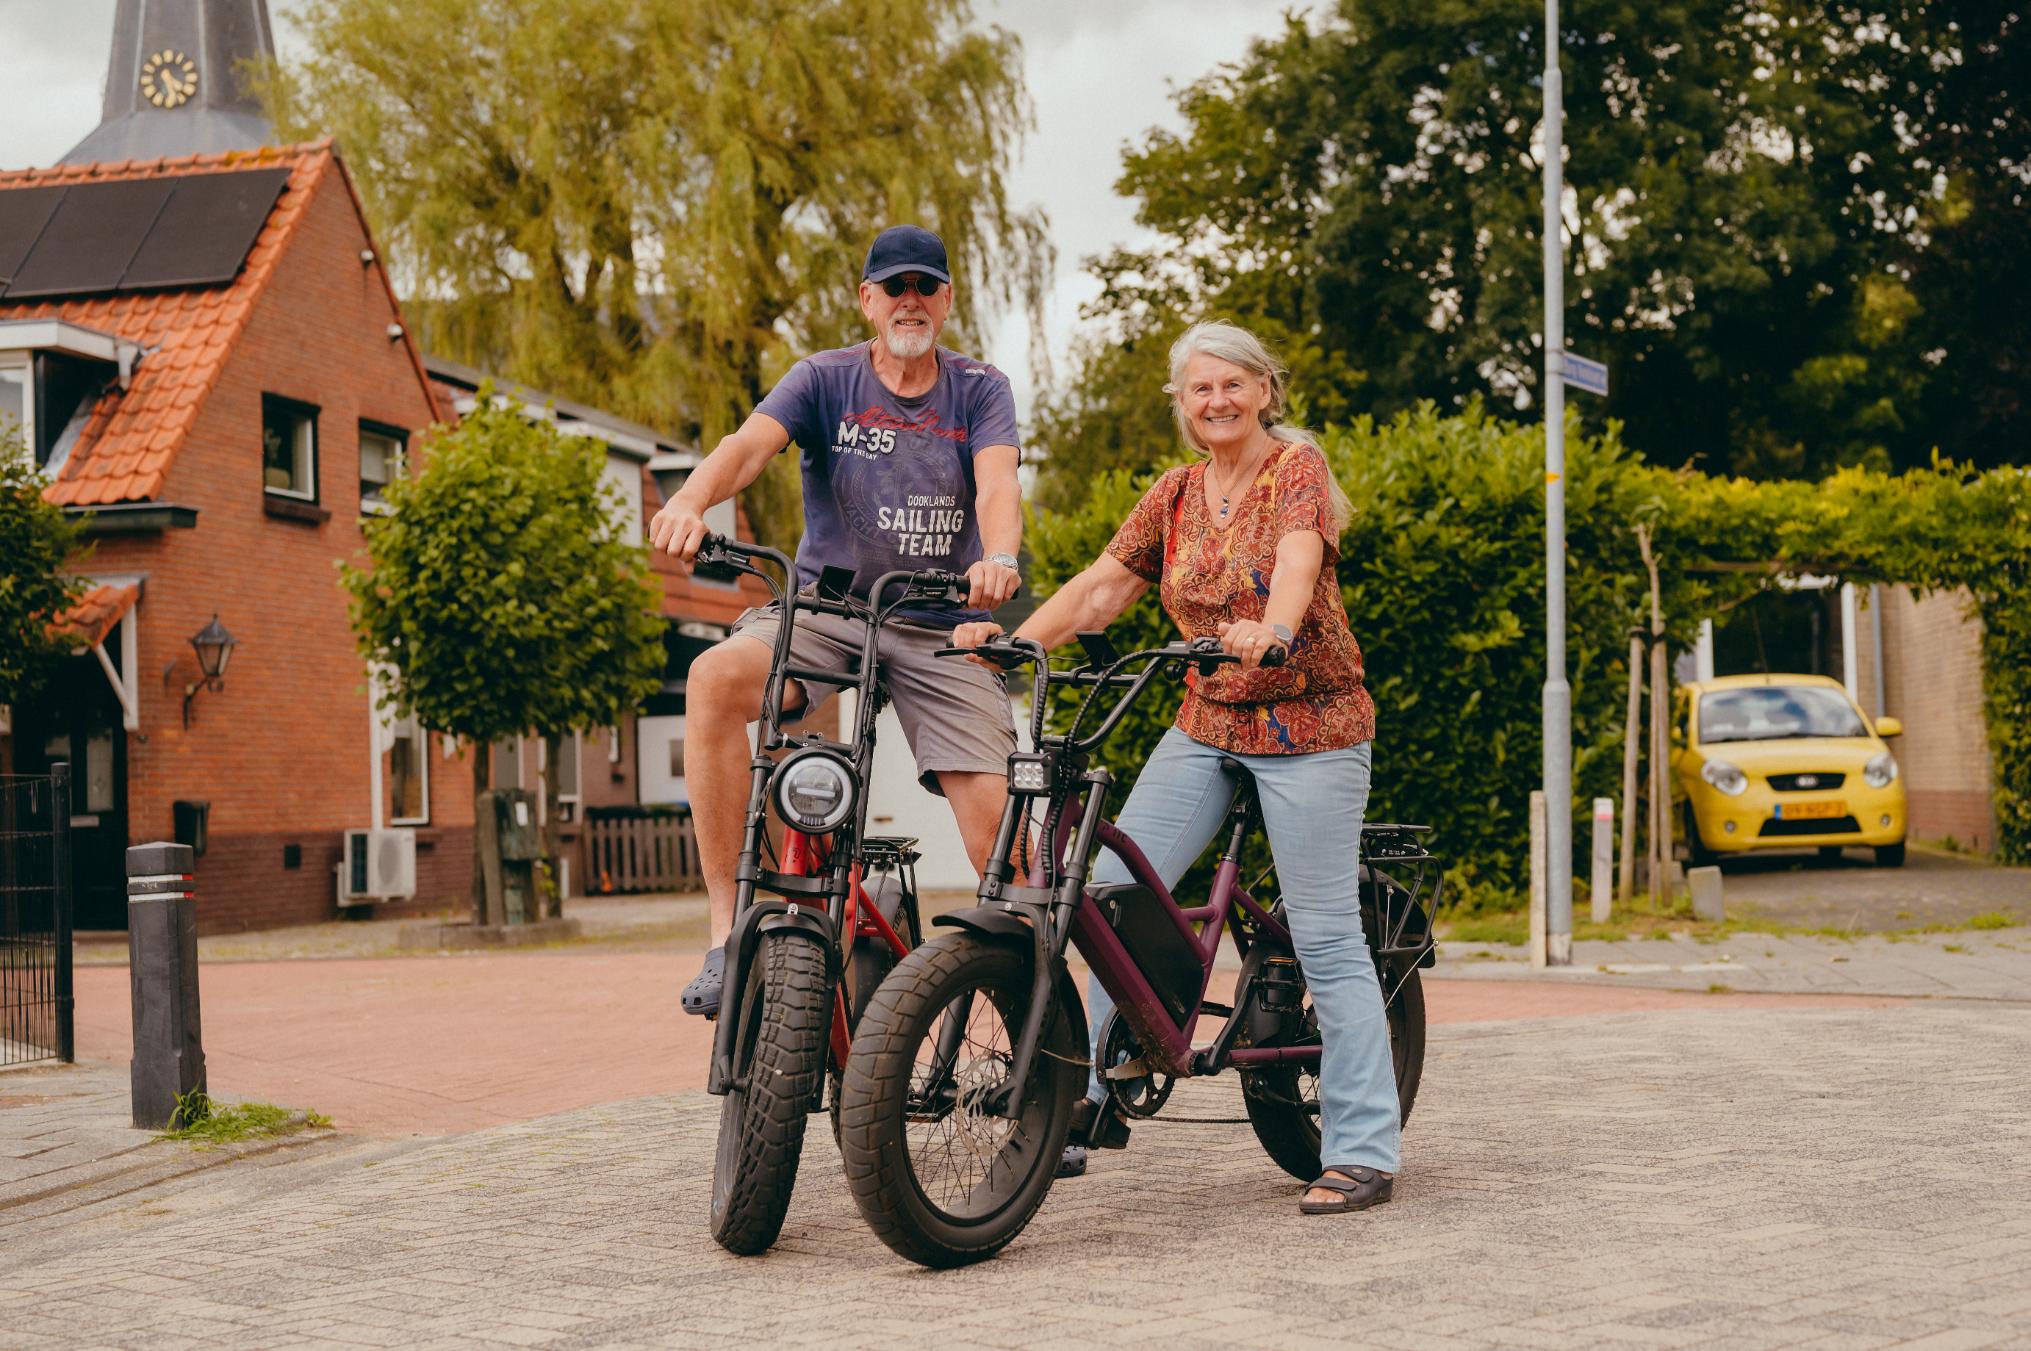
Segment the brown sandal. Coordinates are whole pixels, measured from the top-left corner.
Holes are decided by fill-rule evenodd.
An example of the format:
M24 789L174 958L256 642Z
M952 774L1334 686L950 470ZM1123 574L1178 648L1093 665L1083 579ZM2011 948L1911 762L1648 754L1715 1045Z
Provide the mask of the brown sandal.
M1393 1177L1374 1169L1358 1165L1338 1165L1325 1172L1306 1189L1321 1188L1339 1193L1339 1199L1323 1202L1300 1198L1300 1212L1306 1214L1335 1214L1361 1210L1388 1202L1393 1192ZM1344 1172L1348 1177L1334 1176Z

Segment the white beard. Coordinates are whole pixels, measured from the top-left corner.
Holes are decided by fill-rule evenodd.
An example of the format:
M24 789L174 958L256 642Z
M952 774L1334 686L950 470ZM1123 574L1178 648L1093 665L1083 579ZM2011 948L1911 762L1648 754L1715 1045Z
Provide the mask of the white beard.
M905 361L919 358L930 352L936 339L929 328L899 332L893 326L884 336L885 345L892 356Z

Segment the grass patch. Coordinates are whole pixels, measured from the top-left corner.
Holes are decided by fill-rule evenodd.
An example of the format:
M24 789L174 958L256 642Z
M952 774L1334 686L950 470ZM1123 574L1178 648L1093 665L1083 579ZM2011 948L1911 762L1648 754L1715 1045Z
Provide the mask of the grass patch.
M160 1133L158 1138L185 1142L206 1148L253 1139L285 1135L302 1128L331 1129L330 1117L315 1111L297 1112L267 1103L215 1104L201 1088L179 1096L170 1129Z
M1971 930L1991 930L2015 927L2019 922L2012 916L2002 912L1985 912L1974 916L1967 920L1965 927Z

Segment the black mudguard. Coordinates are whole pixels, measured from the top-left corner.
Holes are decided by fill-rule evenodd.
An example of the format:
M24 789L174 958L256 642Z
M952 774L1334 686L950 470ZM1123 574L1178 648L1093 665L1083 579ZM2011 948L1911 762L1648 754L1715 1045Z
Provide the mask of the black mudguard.
M723 1096L733 1075L732 1056L746 990L748 970L765 934L789 932L818 943L827 955L827 988L837 982L842 961L830 918L825 910L806 903L770 898L757 900L737 917L727 942L720 1010L715 1023L714 1043L708 1073L707 1092Z
M938 915L932 919L932 925L962 928L994 940L1018 945L1033 973L1040 945L1038 933L1024 913L997 905L982 905ZM1060 966L1056 998L1078 1034L1078 1045L1090 1048L1091 1038L1084 1002L1069 971Z

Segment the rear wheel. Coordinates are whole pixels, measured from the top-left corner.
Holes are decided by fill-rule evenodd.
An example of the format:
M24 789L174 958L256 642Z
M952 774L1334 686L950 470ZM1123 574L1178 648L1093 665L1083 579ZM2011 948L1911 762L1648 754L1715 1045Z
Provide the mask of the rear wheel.
M824 1068L832 991L825 982L826 954L818 943L793 933L764 934L748 968L733 1056L736 1085L724 1096L714 1166L711 1229L715 1241L736 1254L758 1254L775 1242L786 1216L803 1145L807 1114Z
M1247 1115L1260 1143L1275 1163L1293 1176L1308 1182L1320 1175L1322 1135L1317 1067L1281 1065L1242 1072L1241 1081ZM1418 969L1410 967L1399 979L1380 971L1384 992L1392 992L1385 1009L1401 1122L1407 1124L1420 1086L1425 1047L1426 1011ZM1319 1034L1308 993L1300 1013L1284 1015L1289 1025L1282 1034L1252 1041L1257 1045L1317 1045Z
M1067 1011L1059 1009L1046 1030L1015 1117L996 1114L1033 986L1027 952L965 932L940 936L909 953L869 1003L852 1047L842 1099L842 1150L848 1179L862 1214L883 1242L902 1256L930 1268L954 1267L991 1257L1025 1228L1049 1189L1068 1134L1072 1106L1084 1091L1086 1051Z

